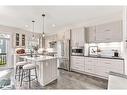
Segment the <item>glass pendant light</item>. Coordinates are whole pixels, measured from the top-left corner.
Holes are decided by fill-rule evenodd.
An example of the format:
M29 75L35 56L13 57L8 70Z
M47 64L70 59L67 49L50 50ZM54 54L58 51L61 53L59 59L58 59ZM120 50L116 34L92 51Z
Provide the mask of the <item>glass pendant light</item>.
M43 20L43 30L42 37L45 37L44 28L44 20L45 14L44 13L42 14Z
M32 21L33 25L33 32L34 33L34 26L35 21L34 20ZM33 35L32 37L33 41L35 38L34 34Z

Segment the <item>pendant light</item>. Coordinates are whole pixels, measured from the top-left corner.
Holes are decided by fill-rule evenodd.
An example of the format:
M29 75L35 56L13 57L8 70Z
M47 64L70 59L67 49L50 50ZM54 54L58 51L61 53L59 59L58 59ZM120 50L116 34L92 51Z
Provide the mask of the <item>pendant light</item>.
M34 20L32 21L33 25L33 32L34 33L34 26L35 21ZM34 34L33 35L32 37L33 41L35 38Z
M45 14L44 13L42 14L43 20L43 30L42 37L45 37L44 28L44 22Z

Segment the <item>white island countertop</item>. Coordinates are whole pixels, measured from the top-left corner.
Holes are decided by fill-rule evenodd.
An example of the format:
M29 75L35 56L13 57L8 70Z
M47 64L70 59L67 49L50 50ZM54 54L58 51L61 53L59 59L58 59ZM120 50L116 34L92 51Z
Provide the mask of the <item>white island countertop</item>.
M43 61L54 59L58 58L53 56L47 56L39 55L36 57L24 56L20 56L20 58L23 58L28 60L40 62Z

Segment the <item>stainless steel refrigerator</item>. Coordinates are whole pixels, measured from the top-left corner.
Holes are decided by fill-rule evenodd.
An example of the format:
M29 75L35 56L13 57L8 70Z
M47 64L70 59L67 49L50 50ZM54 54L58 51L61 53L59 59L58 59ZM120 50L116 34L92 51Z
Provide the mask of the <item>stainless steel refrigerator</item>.
M70 52L71 51L70 48L71 50L70 44L70 40L64 40L62 41L58 41L57 44L57 52L58 58L57 65L59 69L62 69L70 71L70 55L71 57Z

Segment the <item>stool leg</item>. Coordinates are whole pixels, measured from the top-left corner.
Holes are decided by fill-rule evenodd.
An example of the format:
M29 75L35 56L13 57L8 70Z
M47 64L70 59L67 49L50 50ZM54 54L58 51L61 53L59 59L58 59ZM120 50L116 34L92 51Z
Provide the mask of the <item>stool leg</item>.
M37 73L36 67L35 69L35 75L37 80L38 80Z
M19 82L20 80L21 68L19 66Z
M37 71L35 67L35 74L37 82L38 84L38 80Z
M17 65L16 67L15 75L15 79L16 79L17 69Z
M24 70L22 69L21 79L20 88L22 85L23 78L24 72Z
M29 89L31 85L31 79L30 78L31 74L31 70L29 68L29 76L28 74L29 78Z

